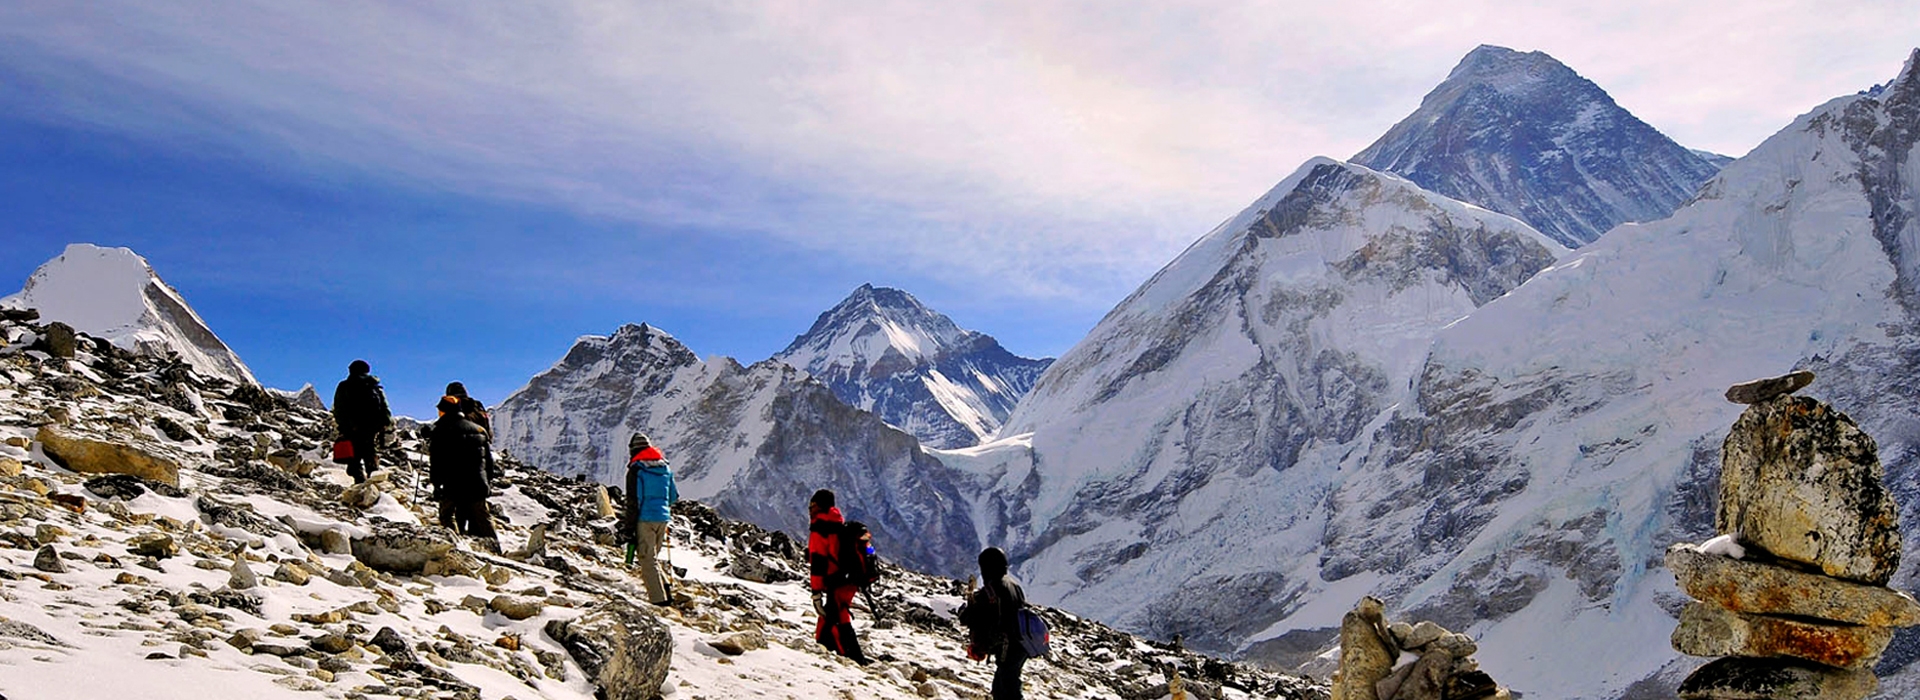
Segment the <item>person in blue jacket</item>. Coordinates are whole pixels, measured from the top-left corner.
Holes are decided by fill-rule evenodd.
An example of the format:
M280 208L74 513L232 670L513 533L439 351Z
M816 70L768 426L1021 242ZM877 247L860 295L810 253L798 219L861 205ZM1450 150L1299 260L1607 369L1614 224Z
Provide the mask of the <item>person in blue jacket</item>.
M631 436L625 483L626 487L619 538L622 543L635 543L642 577L650 602L664 606L672 603L666 589L657 556L667 538L670 519L670 507L679 497L672 471L662 452L642 432Z

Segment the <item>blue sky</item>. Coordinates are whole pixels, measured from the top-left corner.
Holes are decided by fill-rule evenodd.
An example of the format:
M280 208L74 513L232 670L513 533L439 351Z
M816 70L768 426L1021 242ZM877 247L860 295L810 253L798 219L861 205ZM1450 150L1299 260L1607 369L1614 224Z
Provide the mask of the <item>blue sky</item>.
M21 2L0 7L0 294L73 241L130 247L148 258L270 386L331 385L356 356L373 362L402 413L427 414L442 385L458 378L492 404L560 357L575 337L649 321L701 352L757 361L776 351L860 283L896 286L1026 356L1057 355L1179 250L1313 155L1350 156L1403 116L1475 44L1547 51L1610 91L1621 104L1685 145L1738 155L1820 102L1891 78L1920 34L1920 17L1907 2L1498 3L1046 2L379 3L361 2Z

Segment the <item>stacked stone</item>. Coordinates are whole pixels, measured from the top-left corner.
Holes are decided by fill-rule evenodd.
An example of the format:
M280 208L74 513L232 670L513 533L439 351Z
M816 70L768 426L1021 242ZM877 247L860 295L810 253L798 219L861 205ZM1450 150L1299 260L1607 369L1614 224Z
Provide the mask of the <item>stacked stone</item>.
M1342 621L1340 666L1332 680L1331 700L1477 700L1485 698L1504 700L1512 696L1482 671L1471 657L1478 647L1468 636L1450 632L1431 621L1387 623L1382 602L1370 596L1362 599ZM1415 660L1394 667L1405 652L1415 655Z
M1811 372L1797 373L1735 386L1726 393L1731 402L1751 404L1732 428L1724 444L1716 539L1703 546L1680 544L1669 548L1665 561L1684 591L1695 599L1684 611L1671 640L1676 650L1689 655L1723 657L1700 668L1682 683L1678 695L1687 700L1815 699L1856 700L1872 694L1878 685L1872 669L1897 628L1920 624L1920 602L1886 586L1898 565L1902 547L1897 509L1886 487L1874 442L1845 415L1814 399L1790 395L1813 380Z

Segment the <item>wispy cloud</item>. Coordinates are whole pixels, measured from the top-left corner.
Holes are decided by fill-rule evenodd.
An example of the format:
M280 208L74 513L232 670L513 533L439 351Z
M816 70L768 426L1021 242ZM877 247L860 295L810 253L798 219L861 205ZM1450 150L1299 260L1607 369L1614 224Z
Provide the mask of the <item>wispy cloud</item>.
M1920 32L1920 17L1907 2L1746 1L1581 3L1273 2L649 2L445 3L28 1L0 7L0 68L18 87L0 105L33 118L86 125L301 170L355 169L457 192L562 205L594 216L771 237L1006 295L1110 301L1311 155L1349 156L1411 109L1466 51L1481 42L1548 51L1606 88L1626 107L1685 144L1738 155L1818 102L1890 78Z

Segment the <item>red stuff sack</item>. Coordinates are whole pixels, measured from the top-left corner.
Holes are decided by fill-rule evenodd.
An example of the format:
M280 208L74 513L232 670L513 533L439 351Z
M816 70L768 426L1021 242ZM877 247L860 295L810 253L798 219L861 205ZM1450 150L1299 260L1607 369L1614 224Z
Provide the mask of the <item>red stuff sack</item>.
M333 446L332 453L332 460L337 463L347 463L355 458L352 442L347 439L343 438L336 441Z

